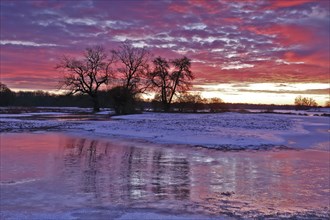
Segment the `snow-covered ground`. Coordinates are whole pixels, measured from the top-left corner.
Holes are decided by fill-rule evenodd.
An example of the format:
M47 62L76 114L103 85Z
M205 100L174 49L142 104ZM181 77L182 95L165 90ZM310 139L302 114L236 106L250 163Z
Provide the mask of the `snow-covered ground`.
M304 132L300 125L290 118L274 115L243 114L235 113L213 114L172 114L146 113L146 114L122 116L113 117L114 120L109 123L100 122L88 125L89 129L94 130L95 133L102 134L122 135L141 138L156 142L181 144L200 145L211 147L227 146L245 146L252 145L256 146L274 144L281 144L284 140L279 136L289 131L295 133L300 132Z
M288 114L299 115L316 116L324 114L330 114L330 108L311 108L313 109L305 110L277 110L279 109L272 110L273 113ZM263 113L268 111L264 109L263 109L245 109L246 111L256 113Z
M315 116L307 116L251 113L247 114L235 113L207 114L154 113L146 113L140 114L110 117L109 111L94 115L64 115L60 112L45 112L13 115L0 115L0 119L1 131L42 130L66 129L75 132L104 136L139 139L143 139L153 142L161 143L194 145L213 148L219 148L224 150L248 148L253 149L260 149L292 147L308 148L315 147L321 149L329 150L329 117Z

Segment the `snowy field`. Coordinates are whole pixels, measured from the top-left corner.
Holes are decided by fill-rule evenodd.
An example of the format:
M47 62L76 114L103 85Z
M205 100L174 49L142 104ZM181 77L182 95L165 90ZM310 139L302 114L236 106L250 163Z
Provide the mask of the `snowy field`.
M158 113L149 113L121 116L109 116L110 111L104 111L95 115L84 113L77 114L55 111L57 112L46 112L15 114L0 114L1 132L10 131L16 132L30 130L63 130L94 135L135 139L142 139L158 143L190 145L227 150L234 149L261 149L294 147L301 148L316 148L329 150L329 117L319 116L307 116L280 114L273 114L251 113L246 114L236 113L202 114Z

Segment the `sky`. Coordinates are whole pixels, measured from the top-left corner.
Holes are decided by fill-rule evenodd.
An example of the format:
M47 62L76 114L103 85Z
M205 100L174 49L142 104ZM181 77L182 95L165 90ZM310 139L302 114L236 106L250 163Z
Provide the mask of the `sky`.
M64 54L78 58L87 47L100 45L109 50L117 48L122 41L129 40L135 47L146 47L152 54L170 59L186 56L191 59L192 65L191 69L196 76L191 90L205 97L218 97L228 102L277 104L293 104L294 98L300 95L314 98L321 106L329 99L330 85L330 42L330 1L326 0L164 0L157 1L127 0L100 0L74 1L66 0L1 0L0 30L1 68L0 81L13 90L43 90L55 92L62 74L54 68Z

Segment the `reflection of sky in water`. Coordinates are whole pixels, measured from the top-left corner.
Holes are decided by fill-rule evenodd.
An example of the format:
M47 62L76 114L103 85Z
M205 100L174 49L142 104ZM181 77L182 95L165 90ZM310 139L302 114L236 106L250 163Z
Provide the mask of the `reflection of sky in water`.
M100 120L105 121L110 119L108 114L101 114L97 115L93 114L64 114L66 113L60 114L55 114L55 115L45 113L47 114L43 114L30 116L28 116L32 118L36 118L39 120L48 120L65 121L86 121L91 120L95 121Z
M185 212L211 214L231 213L237 215L259 215L289 212L293 213L308 211L315 211L319 213L325 213L329 208L329 152L308 150L304 151L250 152L225 152L208 149L163 146L140 142L124 142L88 139L53 133L49 134L10 134L2 135L1 146L1 188L21 190L22 200L14 205L20 207L30 200L43 204L44 196L41 194L55 193L61 201L66 195L78 199L82 206L92 206L123 205L129 207L167 209L176 212ZM9 209L13 198L3 190L2 206ZM25 184L29 187L38 188L38 193L28 197L24 189ZM14 184L26 180L28 183ZM29 182L32 178L37 181Z

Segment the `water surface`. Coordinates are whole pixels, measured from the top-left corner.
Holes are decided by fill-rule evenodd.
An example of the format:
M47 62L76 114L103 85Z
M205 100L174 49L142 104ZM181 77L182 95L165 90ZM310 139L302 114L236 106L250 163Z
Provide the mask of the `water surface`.
M223 216L246 217L291 216L329 217L330 177L329 179L330 155L329 151L307 150L250 151L230 152L195 147L153 144L141 141L121 141L116 139L84 138L80 136L60 133L25 133L9 134L3 133L1 137L0 183L1 191L0 197L1 213L2 218L28 218L87 219L97 216L97 218L121 218L132 209L166 213L170 213L174 215L189 214L213 217Z

